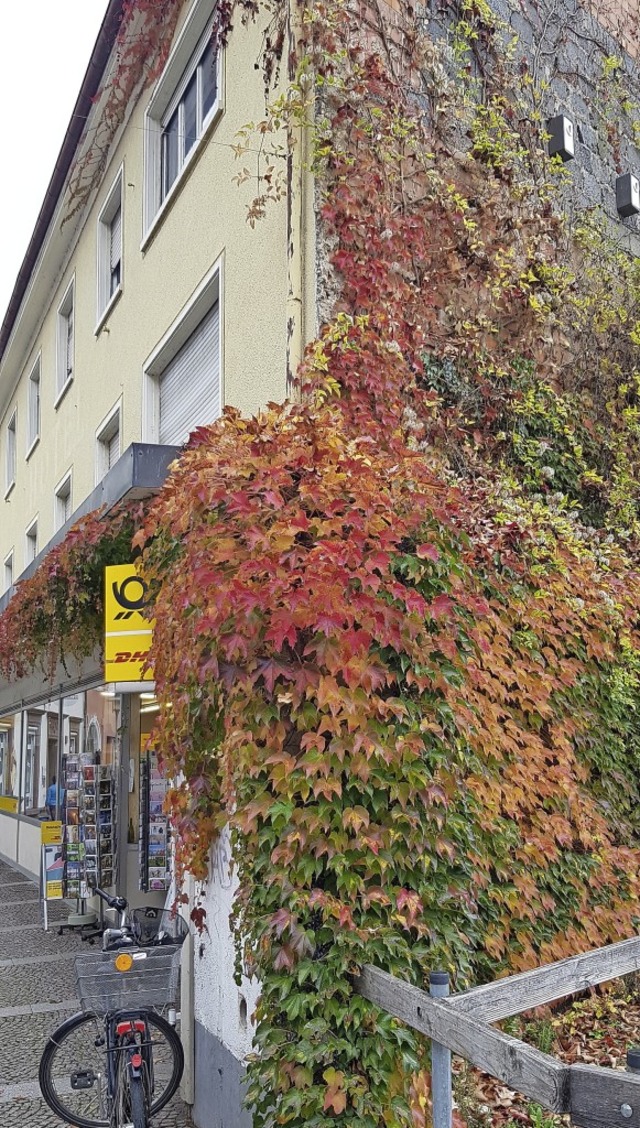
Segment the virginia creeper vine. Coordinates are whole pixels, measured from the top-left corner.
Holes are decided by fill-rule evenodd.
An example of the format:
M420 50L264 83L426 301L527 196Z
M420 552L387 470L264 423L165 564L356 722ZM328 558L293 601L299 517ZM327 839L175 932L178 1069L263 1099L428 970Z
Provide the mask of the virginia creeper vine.
M518 58L484 2L454 4L453 64L460 78L473 58L470 81L449 94L471 142L457 151L436 115L419 111L407 51L434 50L410 35L397 48L395 69L345 8L320 5L307 18L297 85L274 102L261 130L275 134L287 116L309 114L309 73L315 78L314 169L327 191L321 219L341 288L336 311L308 352L300 379L302 401L246 420L230 410L212 429L200 429L138 538L159 615L153 662L164 710L155 740L169 773L185 776L171 794L182 865L206 879L210 843L231 822L239 886L234 922L241 958L262 983L249 1091L256 1126L424 1124L425 1108L411 1093L410 1077L427 1061L421 1040L354 997L350 977L362 962L373 962L421 984L433 966L450 966L460 985L631 934L638 918L635 717L638 683L636 507L628 489L637 463L636 384L637 265L613 246L602 221L587 215L571 228L561 213L567 178L544 154L544 131L513 110L502 92Z

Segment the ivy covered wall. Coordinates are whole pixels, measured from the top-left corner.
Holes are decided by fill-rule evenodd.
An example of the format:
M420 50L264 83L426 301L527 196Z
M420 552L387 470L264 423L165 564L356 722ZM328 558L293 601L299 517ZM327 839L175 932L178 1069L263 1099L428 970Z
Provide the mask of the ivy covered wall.
M619 237L633 236L635 249L640 226L638 218L620 220L616 209L615 180L620 173L640 170L640 74L637 63L640 28L640 9L636 0L620 3L576 4L574 0L489 0L490 11L502 22L507 40L513 35L513 51L517 61L518 89L509 91L515 115L530 112L532 126L543 124L549 118L562 112L572 119L576 128L576 159L568 166L569 180L565 196L566 205L577 213L587 208L601 207L619 227ZM460 10L471 18L480 5L443 3L439 0L428 0L423 20L427 34L446 44L450 63L449 78L455 73L455 47ZM368 20L380 26L380 12L389 26L405 30L414 23L406 8L383 3L377 8L368 7ZM483 37L480 29L476 46L481 50ZM474 74L483 82L485 77L475 67Z

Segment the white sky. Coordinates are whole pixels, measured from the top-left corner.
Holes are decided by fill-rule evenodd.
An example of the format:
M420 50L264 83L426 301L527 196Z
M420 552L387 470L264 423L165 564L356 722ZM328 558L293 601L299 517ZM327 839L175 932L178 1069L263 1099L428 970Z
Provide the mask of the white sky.
M3 106L3 147L4 157L0 188L0 323L3 317L42 202L101 23L107 8L107 0L21 0L10 4L5 1L3 8L3 25L0 40L0 102Z

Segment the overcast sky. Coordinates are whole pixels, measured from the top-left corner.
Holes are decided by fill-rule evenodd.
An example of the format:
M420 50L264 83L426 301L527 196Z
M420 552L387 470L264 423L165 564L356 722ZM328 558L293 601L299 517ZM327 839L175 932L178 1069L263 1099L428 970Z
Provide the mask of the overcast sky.
M36 0L32 3L19 2L10 4L5 1L3 8L3 26L0 41L0 104L4 105L3 130L4 155L0 180L0 323L3 317L38 214L107 5L107 0Z

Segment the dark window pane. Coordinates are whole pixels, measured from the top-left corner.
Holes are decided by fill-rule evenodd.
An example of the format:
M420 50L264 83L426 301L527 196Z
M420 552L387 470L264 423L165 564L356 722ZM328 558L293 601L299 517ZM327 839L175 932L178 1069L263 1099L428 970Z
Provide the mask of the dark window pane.
M162 137L162 154L161 185L162 199L164 199L177 176L178 170L178 110L176 110L164 129Z
M111 270L110 275L110 298L114 295L120 284L121 278L121 266L119 261Z
M197 140L197 84L196 75L194 75L187 87L183 98L184 110L184 127L185 137L184 150L185 156L187 155Z
M211 43L209 43L204 53L200 64L202 81L202 98L203 102L202 115L204 120L212 108L216 100L217 88L217 61Z
M73 371L74 332L74 312L72 307L67 315L66 322L66 369L67 377L71 375Z

